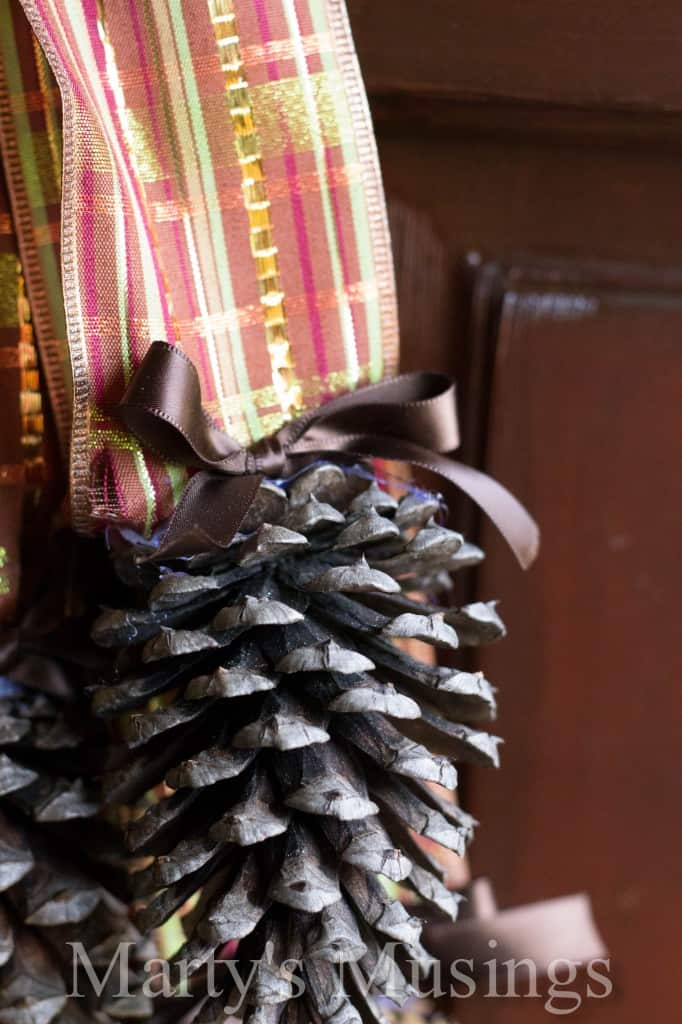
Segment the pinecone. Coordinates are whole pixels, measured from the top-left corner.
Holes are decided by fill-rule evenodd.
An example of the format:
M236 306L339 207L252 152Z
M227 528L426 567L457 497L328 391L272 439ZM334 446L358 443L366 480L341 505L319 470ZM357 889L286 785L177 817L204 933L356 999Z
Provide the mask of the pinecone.
M136 877L138 897L147 902L137 918L142 931L154 930L199 893L182 920L187 940L172 960L198 971L235 939L245 977L259 960L243 1009L249 1020L272 1024L281 1018L347 1023L377 1016L363 980L373 975L372 991L402 1002L413 990L397 963L380 956L386 942L401 944L402 958L428 967L429 958L420 943L421 921L387 891L379 876L406 887L420 907L455 919L458 897L444 886L441 866L424 839L463 854L476 822L430 785L456 788L456 769L448 758L497 764L497 740L478 727L495 713L494 691L482 675L437 666L411 657L400 642L410 637L447 650L494 641L505 631L492 603L447 610L408 596L410 592L435 595L450 584L449 573L481 562L483 552L434 520L442 510L438 497L410 489L398 502L363 472L322 462L281 487L265 482L240 534L225 552L198 555L159 569L140 558L141 546L119 549L113 557L120 576L137 589L135 608L104 611L95 624L92 638L105 647L120 648L116 675L95 690L94 707L101 716L118 716L129 755L122 768L104 779L108 800L132 803L163 782L162 797L134 817L127 833L130 850L154 858ZM235 1006L228 983L223 996L206 999L196 1021L223 1020L226 1002ZM299 980L306 986L303 998L295 999Z
M82 943L96 970L106 968L120 941L138 942L140 934L130 923L125 903L128 878L117 832L102 822L88 828L84 823L100 811L96 793L84 779L92 775L95 750L105 742L101 727L90 733L85 696L73 685L79 671L40 649L49 643L47 635L57 626L51 594L36 604L18 629L6 628L0 639L0 1024L64 1024L109 1019L99 1013L85 978L81 990L86 998L77 1001L66 998L73 982L71 941ZM65 583L61 578L63 606Z

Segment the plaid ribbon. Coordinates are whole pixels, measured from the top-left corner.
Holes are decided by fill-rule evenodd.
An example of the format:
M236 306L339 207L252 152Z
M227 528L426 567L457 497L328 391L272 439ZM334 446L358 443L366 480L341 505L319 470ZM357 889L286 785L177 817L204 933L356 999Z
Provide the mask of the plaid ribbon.
M21 518L25 485L25 472L21 442L20 405L21 380L18 311L17 248L4 181L0 172L0 386L3 400L0 404L0 622L14 611L19 582L19 549Z
M0 148L14 232L30 302L35 339L40 350L42 372L62 453L67 455L71 425L71 371L66 335L60 264L61 146L61 119L59 93L44 56L18 3L14 0L0 0Z
M25 497L30 491L36 501L44 478L43 446L44 430L40 384L30 307L26 292L26 283L6 183L0 165L0 394L2 398L0 405L0 623L12 617L16 609L21 576L20 551L24 525Z
M257 441L294 415L394 370L397 357L397 321L389 240L372 128L342 0L110 0L21 0L58 83L63 105L62 281L73 386L71 425L71 489L75 527L88 531L96 521L124 521L149 530L172 511L185 483L185 470L152 457L118 426L111 414L153 339L180 345L199 369L206 410L218 426L243 443Z

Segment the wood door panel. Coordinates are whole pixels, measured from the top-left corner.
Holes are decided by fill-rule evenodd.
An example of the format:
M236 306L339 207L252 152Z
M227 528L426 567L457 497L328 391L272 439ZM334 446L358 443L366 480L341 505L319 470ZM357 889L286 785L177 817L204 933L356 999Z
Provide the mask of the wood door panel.
M676 0L657 0L653 3L604 0L598 4L581 4L571 0L524 0L511 3L500 0L477 0L473 5L450 0L432 0L427 4L412 0L348 0L361 62L371 93L403 91L464 97L499 97L590 106L682 107L682 65L679 58L682 35L682 9Z
M499 595L510 636L480 657L479 665L500 688L500 733L507 738L501 773L470 772L466 800L483 823L472 852L474 870L494 877L502 906L583 889L592 894L597 920L614 957L619 996L598 1004L599 1020L633 1024L652 1006L651 979L656 978L655 1005L672 1008L677 990L677 902L682 881L679 750L682 740L682 707L677 689L682 667L677 621L682 563L679 540L680 458L682 296L679 273L669 274L670 288L659 286L655 274L614 267L567 270L560 266L507 271L501 286L501 309L491 313L490 339L496 350L485 465L527 501L543 527L543 549L536 568L522 576L493 530L482 527L488 559L478 578L478 592ZM507 1020L505 1005L473 1019Z
M593 895L598 924L612 952L618 995L579 1010L579 1020L638 1024L644 1015L663 1020L678 1017L677 914L681 892L680 770L676 764L682 733L677 686L681 668L675 621L680 602L679 483L682 350L682 120L682 6L673 0L576 4L572 0L477 3L349 0L351 18L374 115L387 193L403 212L391 220L399 243L399 296L405 328L402 355L404 369L439 369L457 376L466 460L487 468L528 502L544 529L543 549L537 568L524 577L494 532L483 527L489 558L474 587L481 598L499 594L511 637L484 657L483 666L500 688L503 767L498 775L472 770L464 780L463 801L482 822L472 853L474 870L494 877L501 907L585 889ZM540 1003L522 1000L487 1000L457 1008L457 1019L469 1024L547 1020ZM470 505L456 502L457 523L471 532L480 524ZM457 598L472 597L463 578L457 581Z
M382 164L388 194L419 210L442 236L456 262L461 262L472 249L505 260L522 251L580 259L608 259L665 265L675 262L682 249L680 227L674 212L679 208L682 153L641 150L624 156L621 148L608 146L582 147L552 141L469 136L445 138L438 134L395 134L379 125Z

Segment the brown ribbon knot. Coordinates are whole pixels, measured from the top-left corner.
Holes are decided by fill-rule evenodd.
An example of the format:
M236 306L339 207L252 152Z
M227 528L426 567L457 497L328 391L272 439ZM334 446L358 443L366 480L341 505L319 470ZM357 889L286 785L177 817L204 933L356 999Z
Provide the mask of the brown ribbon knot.
M284 478L321 457L376 458L412 463L445 478L466 492L498 527L524 569L530 565L538 552L539 536L537 525L518 501L506 489L486 475L444 455L459 446L454 382L439 374L421 372L391 378L336 398L284 425L275 434L244 448L215 426L202 409L200 382L194 365L178 348L163 342L152 343L117 409L122 420L138 440L168 461L199 469L189 480L154 558L184 555L227 546L237 532L264 477Z

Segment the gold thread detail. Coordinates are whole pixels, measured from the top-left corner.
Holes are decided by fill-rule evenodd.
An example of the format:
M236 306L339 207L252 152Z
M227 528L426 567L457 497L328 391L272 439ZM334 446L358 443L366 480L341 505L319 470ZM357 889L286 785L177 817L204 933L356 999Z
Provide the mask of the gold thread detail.
M20 386L21 442L24 453L24 464L31 467L31 477L38 471L42 471L43 466L41 453L44 431L44 421L38 364L38 359L33 330L30 304L26 294L26 287L21 264L18 260L16 265L17 281L17 319L19 332L18 359L20 371Z
M220 65L224 78L227 104L234 131L234 142L242 177L242 197L249 223L250 246L258 281L261 308L265 326L266 344L270 360L273 385L284 416L290 418L303 408L302 387L295 374L295 366L288 333L284 294L281 281L278 249L275 243L271 207L263 165L261 145L255 122L252 100L242 58L239 35L232 0L208 0L209 12L217 43Z
M30 284L31 300L31 323L36 325L43 375L61 448L67 449L72 419L72 409L70 385L64 371L64 349L54 337L54 327L41 264L41 258L35 236L35 225L19 150L12 102L2 62L0 60L0 149L5 169L5 175L12 206L12 220L22 261L22 277L26 276ZM50 182L52 174L52 160L46 134L37 132L34 137L37 160L47 174L46 183ZM34 25L41 19L27 1L25 10ZM36 100L40 105L43 98L36 93ZM40 151L47 156L41 159ZM33 325L31 335L33 341Z
M49 67L37 37L32 32L35 65L39 84L41 105L45 121L48 142L52 163L52 175L56 194L60 199L61 191L61 172L62 162L61 133L58 119L59 101L55 94L56 89L50 78Z
M11 586L9 578L3 574L0 574L0 596L8 596L11 590ZM0 545L0 569L8 569L8 553L6 547Z

